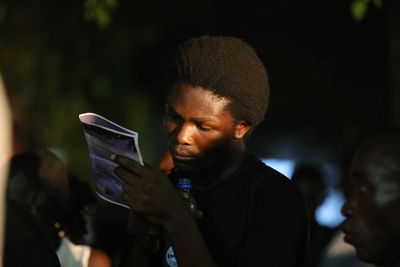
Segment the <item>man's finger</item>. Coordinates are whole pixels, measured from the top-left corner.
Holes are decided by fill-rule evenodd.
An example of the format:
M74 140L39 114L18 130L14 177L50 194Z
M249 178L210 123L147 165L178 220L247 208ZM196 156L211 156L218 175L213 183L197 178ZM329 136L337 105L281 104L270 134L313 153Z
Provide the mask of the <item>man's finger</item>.
M135 208L134 201L129 195L125 194L123 195L123 199L126 205L128 205L132 210L136 211Z
M143 202L142 192L141 192L135 188L131 187L128 185L124 185L124 190L123 199L126 204L132 209L135 211L140 212L144 212L145 210L144 205L143 207Z
M142 181L141 180L135 173L129 171L122 167L117 167L114 169L114 173L121 179L126 183L131 185L134 186L140 186Z
M134 200L139 200L137 199L141 197L139 196L142 192L139 191L142 190L138 187L132 186L126 183L122 186L123 188L124 194L131 196Z
M133 160L119 155L113 154L111 156L111 160L130 171L135 173L140 177L146 177L150 176L151 172L145 167L141 165Z

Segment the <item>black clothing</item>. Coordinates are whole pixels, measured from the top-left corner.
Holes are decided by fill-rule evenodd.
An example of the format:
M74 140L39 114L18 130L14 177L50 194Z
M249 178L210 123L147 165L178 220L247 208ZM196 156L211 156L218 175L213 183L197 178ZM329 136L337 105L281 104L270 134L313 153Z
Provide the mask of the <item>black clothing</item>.
M39 227L30 214L10 198L7 197L6 204L6 220L3 267L35 266L48 267L57 267L61 265L55 252L46 241L44 234Z
M307 243L307 217L305 203L299 190L290 180L275 170L267 166L251 154L232 175L226 178L213 188L206 192L192 192L199 208L205 214L198 221L199 228L210 252L218 267L293 267L302 266L304 261Z
M305 262L305 266L310 267L316 267L321 266L321 259L327 246L330 242L336 230L335 228L330 228L323 226L319 225L316 221L311 221L309 228L310 235L309 244L309 249L307 253L306 261Z

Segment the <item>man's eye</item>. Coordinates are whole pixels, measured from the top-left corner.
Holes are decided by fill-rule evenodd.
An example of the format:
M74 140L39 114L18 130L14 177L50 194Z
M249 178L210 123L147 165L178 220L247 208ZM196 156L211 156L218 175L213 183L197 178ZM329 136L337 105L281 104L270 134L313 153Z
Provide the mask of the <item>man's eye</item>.
M169 112L167 112L167 118L168 120L177 121L179 120L179 116L177 114Z
M197 128L202 131L206 131L210 130L210 128L202 126L203 125L197 125Z
M370 186L366 183L360 183L362 184L358 184L355 188L355 192L359 192L361 194L366 194L370 192Z

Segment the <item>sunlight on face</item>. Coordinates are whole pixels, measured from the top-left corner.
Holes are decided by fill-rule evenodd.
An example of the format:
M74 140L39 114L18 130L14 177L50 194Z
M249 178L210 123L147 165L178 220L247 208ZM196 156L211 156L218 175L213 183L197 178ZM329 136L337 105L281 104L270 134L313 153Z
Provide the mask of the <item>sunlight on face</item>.
M169 142L169 147L175 166L179 169L187 171L202 170L224 160L233 149L235 141L235 134L234 119L226 107L229 102L227 99L215 96L211 91L205 89L184 84L172 90L169 96L166 108L165 123L167 129Z

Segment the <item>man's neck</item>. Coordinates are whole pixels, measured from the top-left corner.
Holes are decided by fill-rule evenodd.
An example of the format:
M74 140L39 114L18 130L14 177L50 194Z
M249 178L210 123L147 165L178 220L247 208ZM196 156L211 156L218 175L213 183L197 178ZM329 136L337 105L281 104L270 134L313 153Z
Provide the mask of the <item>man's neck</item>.
M244 160L248 157L249 153L248 153L243 145L237 150L233 153L231 153L230 157L226 160L221 163L217 166L210 168L210 171L199 173L198 175L200 179L194 179L197 180L194 184L197 190L203 192L209 190L214 187L218 184L223 180L231 175L240 167Z

